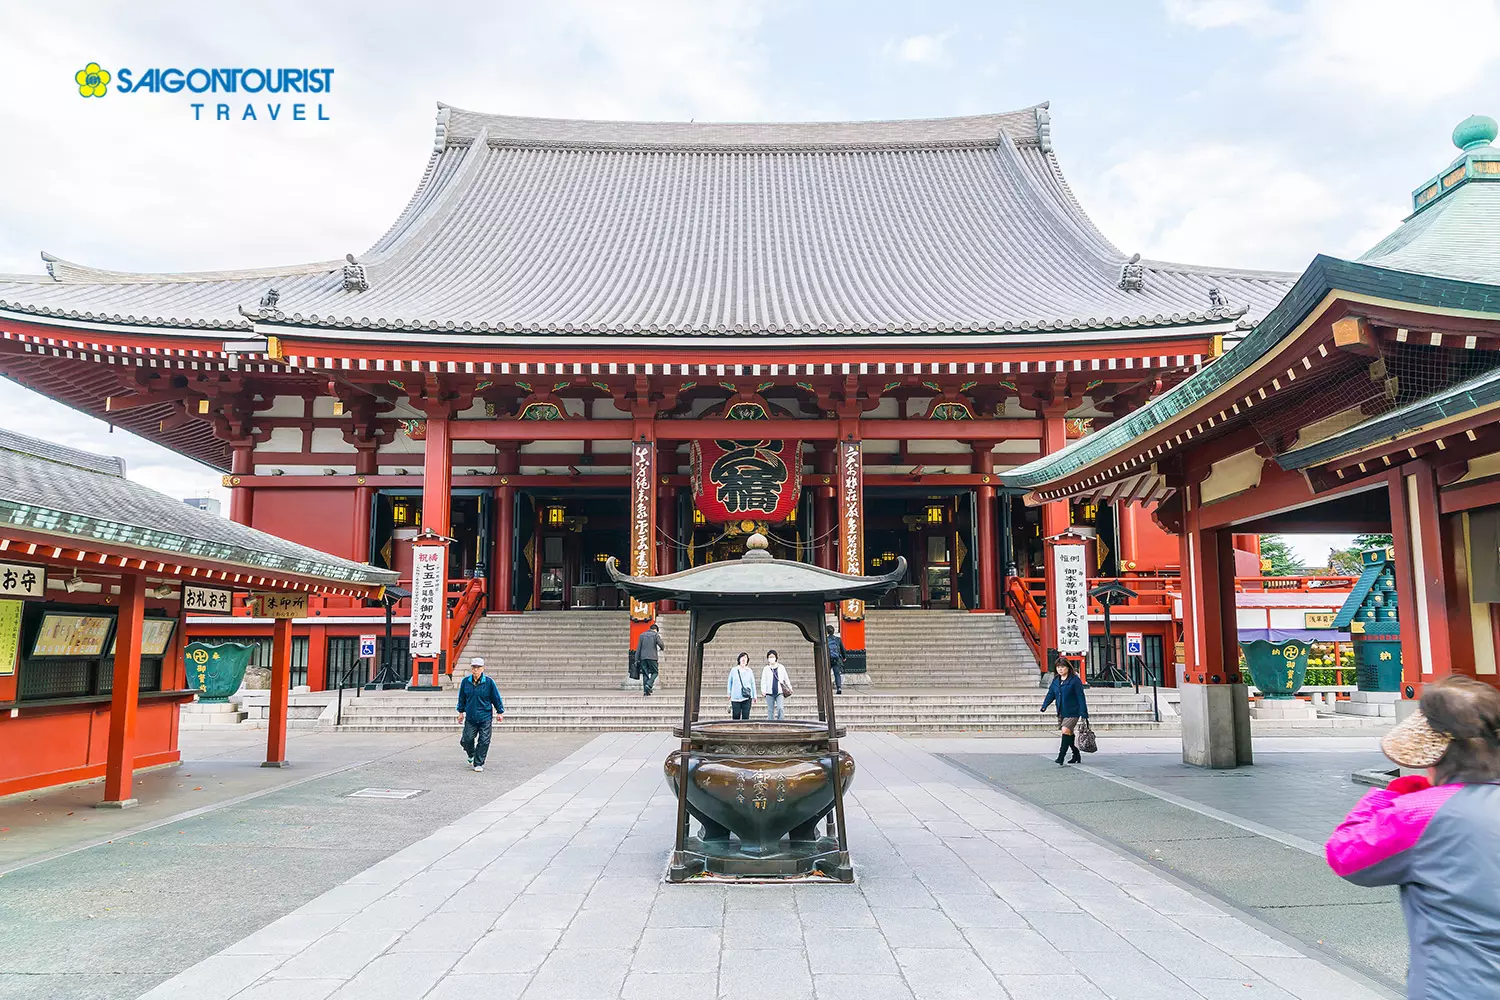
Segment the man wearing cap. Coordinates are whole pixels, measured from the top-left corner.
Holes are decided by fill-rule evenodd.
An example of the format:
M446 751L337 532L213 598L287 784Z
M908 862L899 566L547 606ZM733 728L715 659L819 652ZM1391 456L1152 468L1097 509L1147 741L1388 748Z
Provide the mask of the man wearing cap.
M475 772L482 772L490 744L494 718L503 721L504 706L498 687L492 679L485 675L485 662L477 655L470 660L471 674L461 682L458 694L457 711L464 728L460 743L468 755L470 764Z

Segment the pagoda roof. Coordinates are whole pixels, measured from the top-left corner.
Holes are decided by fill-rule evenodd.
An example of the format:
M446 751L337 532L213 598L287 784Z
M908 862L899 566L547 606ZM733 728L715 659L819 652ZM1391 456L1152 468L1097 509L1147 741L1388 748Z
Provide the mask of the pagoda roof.
M198 564L211 561L217 569L307 583L314 589L363 591L398 582L397 573L333 556L190 506L126 478L123 459L92 454L0 429L0 527L22 530L63 544L82 542L113 547L135 558Z
M0 274L0 313L107 324L274 333L276 327L350 331L345 337L437 342L447 335L615 335L766 338L814 333L883 336L919 333L997 335L1023 343L1033 331L1107 331L1233 323L1262 316L1289 289L1293 275L1129 259L1097 230L1074 198L1052 151L1046 104L1008 113L928 120L781 124L583 121L486 115L440 105L433 149L417 189L394 223L357 261L362 280L346 281L345 259L274 268L179 274L128 273L90 268L44 254L49 278ZM1140 282L1122 280L1127 265L1136 263Z
M1462 152L1443 172L1413 192L1414 213L1354 262L1319 255L1265 319L1227 353L1128 416L1053 453L1000 475L1004 485L1035 490L1058 485L1090 472L1094 488L1134 476L1148 478L1145 495L1161 498L1161 473L1140 459L1144 443L1176 428L1189 438L1203 432L1203 413L1217 413L1224 424L1223 400L1232 399L1232 389L1294 340L1304 321L1324 308L1331 294L1406 306L1414 310L1487 319L1500 318L1500 149L1489 144L1497 133L1495 120L1474 116L1455 129L1454 140ZM1500 376L1492 371L1365 420L1314 444L1278 455L1275 460L1285 469L1305 469L1338 456L1500 403Z

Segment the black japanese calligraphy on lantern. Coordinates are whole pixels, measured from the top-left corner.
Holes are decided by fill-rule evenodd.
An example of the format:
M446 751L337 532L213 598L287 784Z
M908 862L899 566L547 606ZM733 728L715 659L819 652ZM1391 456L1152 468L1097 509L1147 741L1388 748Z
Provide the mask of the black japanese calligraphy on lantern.
M782 488L791 474L780 455L783 445L782 440L738 441L715 440L716 445L725 453L714 462L709 471L709 478L715 488L715 497L731 514L775 512L780 502Z

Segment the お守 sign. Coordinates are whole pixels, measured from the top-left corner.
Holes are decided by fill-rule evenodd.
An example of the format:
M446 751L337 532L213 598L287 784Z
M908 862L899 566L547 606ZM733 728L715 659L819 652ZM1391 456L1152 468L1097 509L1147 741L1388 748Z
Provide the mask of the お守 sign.
M203 612L229 614L232 607L232 591L225 589L184 584L182 590L182 610L188 612Z
M0 596L27 598L39 598L45 596L46 582L46 570L42 567L21 564L0 563Z
M1053 546L1053 560L1055 593L1051 596L1051 614L1055 616L1057 625L1057 650L1066 655L1088 654L1087 590L1086 549L1083 544L1058 544Z

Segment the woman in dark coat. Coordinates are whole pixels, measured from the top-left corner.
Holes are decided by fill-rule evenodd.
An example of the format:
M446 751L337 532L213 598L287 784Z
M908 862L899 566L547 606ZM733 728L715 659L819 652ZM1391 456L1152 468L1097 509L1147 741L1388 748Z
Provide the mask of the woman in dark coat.
M1065 659L1059 659L1056 666L1056 672L1041 708L1042 713L1055 701L1062 735L1056 763L1061 766L1068 762L1077 763L1082 759L1074 741L1074 734L1080 718L1087 719L1089 715L1082 680L1073 672L1071 662ZM1071 760L1065 760L1068 750L1072 751Z

